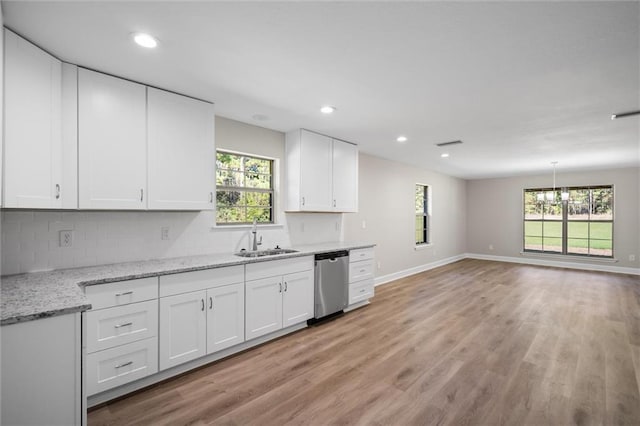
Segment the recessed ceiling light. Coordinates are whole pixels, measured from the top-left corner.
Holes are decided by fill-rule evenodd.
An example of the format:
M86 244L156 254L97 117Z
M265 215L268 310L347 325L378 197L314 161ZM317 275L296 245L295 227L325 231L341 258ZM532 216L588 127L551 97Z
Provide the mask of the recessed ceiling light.
M157 47L158 42L155 38L148 34L144 33L137 33L133 35L134 41L139 45L146 48L153 48Z
M336 109L336 107L332 106L323 106L320 110L321 112L325 114L329 114L333 113Z
M397 142L406 142L408 140L406 136L400 136L396 138Z
M443 158L447 158L449 157L449 153L442 153L441 156Z

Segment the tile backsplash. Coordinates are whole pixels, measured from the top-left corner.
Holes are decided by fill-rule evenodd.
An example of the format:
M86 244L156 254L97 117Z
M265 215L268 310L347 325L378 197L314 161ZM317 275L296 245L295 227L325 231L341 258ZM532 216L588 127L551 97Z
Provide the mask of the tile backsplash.
M2 210L1 227L2 240L1 265L1 275L132 261L193 255L235 252L249 247L250 227L214 227L215 217L214 212L139 212ZM290 214L281 214L282 223L278 225L259 227L259 233L263 238L262 248L307 244L342 240L342 214ZM72 231L72 243L70 247L60 247L60 232L64 230ZM162 240L162 228L169 228L168 239Z

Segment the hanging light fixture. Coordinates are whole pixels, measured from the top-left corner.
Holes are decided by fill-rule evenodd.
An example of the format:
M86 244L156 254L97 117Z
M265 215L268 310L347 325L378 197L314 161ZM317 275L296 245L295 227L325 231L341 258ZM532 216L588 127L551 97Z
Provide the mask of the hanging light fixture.
M553 203L555 202L556 186L556 165L559 163L556 161L551 162L553 169L553 190L545 192L539 192L537 195L537 201L542 202ZM564 190L561 194L561 201L569 201L569 193Z

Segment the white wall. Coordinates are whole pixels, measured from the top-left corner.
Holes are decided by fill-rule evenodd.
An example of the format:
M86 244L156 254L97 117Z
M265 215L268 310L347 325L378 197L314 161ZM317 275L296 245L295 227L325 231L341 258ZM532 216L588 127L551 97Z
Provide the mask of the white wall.
M523 188L549 187L553 181L551 172L545 175L476 180L467 183L467 249L469 253L511 257L521 257L523 224ZM638 268L640 252L640 208L639 203L640 169L636 168L619 169L557 174L557 186L605 185L614 184L614 256L618 261L614 266ZM572 257L570 261L591 264L601 264L602 261ZM636 261L629 261L629 255L636 255ZM493 245L493 250L489 250L489 245Z
M2 239L1 266L3 274L8 275L17 273L114 263L120 262L201 254L233 252L249 246L249 227L232 228L214 227L215 219L213 212L103 212L79 211L3 210L1 226ZM294 244L339 241L341 237L341 215L332 214L320 215L285 214L278 208L277 217L280 225L260 227L259 233L263 238L263 248L279 245L285 247ZM281 162L284 151L284 134L216 116L216 147L220 148L271 157ZM73 230L73 248L60 248L58 242L59 230ZM161 227L170 227L170 240L161 240ZM283 181L281 173L279 193L283 191ZM290 231L287 220L293 224Z
M404 164L360 153L359 160L359 213L344 214L345 232L345 241L370 241L378 245L375 249L376 260L381 265L375 274L379 277L387 276L464 254L466 249L466 181ZM432 189L432 246L415 251L415 183L429 184ZM361 227L364 220L366 228Z

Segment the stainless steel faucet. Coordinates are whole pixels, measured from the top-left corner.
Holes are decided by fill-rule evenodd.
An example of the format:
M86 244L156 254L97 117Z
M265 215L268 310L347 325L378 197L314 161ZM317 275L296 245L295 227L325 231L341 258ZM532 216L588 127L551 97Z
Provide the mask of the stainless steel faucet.
M253 252L258 250L258 246L262 244L262 237L261 235L259 240L258 242L257 235L257 219L255 218L254 217L252 230L251 232L253 235L253 241L252 248Z

